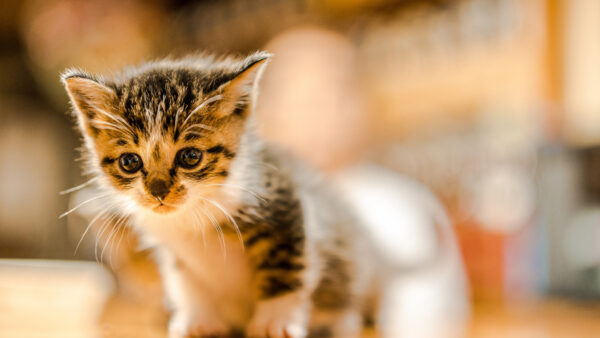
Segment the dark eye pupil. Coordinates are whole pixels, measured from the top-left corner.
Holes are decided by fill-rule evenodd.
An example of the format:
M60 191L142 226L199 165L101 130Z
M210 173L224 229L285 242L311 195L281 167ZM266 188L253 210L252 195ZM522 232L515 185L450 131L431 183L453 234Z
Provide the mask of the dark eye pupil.
M139 156L135 154L125 154L120 157L120 165L123 170L129 173L133 173L137 171L141 168L141 160Z
M192 163L196 162L198 158L199 158L197 153L193 151L188 151L184 153L184 158L187 163Z
M197 149L193 148L189 148L181 151L180 152L179 159L180 165L181 165L186 168L190 168L195 166L200 162L201 158L201 152Z
M125 156L123 163L124 161L124 166L129 167L135 167L135 166L137 163L137 159L133 156L127 156L126 158Z

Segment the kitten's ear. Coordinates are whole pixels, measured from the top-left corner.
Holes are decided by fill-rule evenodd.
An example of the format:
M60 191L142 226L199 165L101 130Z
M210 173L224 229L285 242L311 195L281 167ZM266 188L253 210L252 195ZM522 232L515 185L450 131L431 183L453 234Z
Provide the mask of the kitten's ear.
M81 127L83 132L92 133L92 135L97 134L98 129L94 125L101 121L106 121L114 109L117 98L115 91L89 75L81 72L69 71L60 76L73 105Z
M218 91L222 97L222 103L220 107L220 113L224 116L235 114L241 116L247 116L249 112L257 94L257 84L272 54L260 52L247 57L241 64L238 70L233 73L231 79L220 86Z

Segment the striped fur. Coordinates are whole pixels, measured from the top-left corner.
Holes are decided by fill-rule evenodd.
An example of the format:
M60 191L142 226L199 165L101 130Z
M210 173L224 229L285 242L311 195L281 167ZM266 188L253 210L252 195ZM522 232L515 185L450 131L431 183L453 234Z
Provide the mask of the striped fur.
M200 57L155 62L131 69L111 78L99 77L75 70L67 71L62 78L74 107L75 115L84 138L88 168L113 199L128 207L129 216L147 244L155 248L173 314L168 331L172 337L226 335L241 331L252 337L304 337L310 333L314 335L353 336L359 334L361 309L366 308L372 297L374 277L372 250L349 211L321 179L298 163L263 143L254 133L251 112L256 93L256 83L270 55L257 53L241 59Z

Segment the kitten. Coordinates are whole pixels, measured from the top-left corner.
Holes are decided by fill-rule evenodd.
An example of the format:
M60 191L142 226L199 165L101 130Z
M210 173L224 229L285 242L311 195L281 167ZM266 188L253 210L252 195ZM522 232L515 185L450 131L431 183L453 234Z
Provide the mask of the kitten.
M253 337L358 336L364 313L373 307L377 278L373 252L350 212L322 180L298 163L264 143L255 133L252 113L258 80L269 58L269 53L256 53L243 59L198 57L149 63L109 78L95 76L76 70L68 70L62 77L84 140L88 167L105 193L103 197L131 219L132 226L156 253L168 300L173 312L169 324L169 336L223 336L238 332Z

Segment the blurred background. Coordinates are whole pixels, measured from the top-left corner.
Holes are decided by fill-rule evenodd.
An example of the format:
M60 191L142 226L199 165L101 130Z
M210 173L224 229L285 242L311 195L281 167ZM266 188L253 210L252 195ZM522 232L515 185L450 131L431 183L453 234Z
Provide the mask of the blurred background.
M70 107L58 76L65 68L76 66L94 73L104 73L146 60L198 51L247 53L264 48L275 55L264 75L257 110L260 131L268 140L280 144L329 174L362 163L370 163L410 178L433 192L449 214L468 282L468 302L474 307L465 333L473 336L558 337L599 335L600 261L600 2L596 0L223 0L219 1L115 0L91 1L67 0L5 0L0 2L0 257L9 263L0 264L0 308L16 309L24 300L10 296L22 267L14 258L95 261L95 234L86 236L76 254L74 250L93 214L84 211L59 219L59 215L86 197L58 192L85 182L78 162L79 137L67 112ZM135 253L135 238L113 262L118 284L141 296L158 288L151 265L145 266L143 254ZM82 274L70 272L84 283L97 283L99 278L92 270ZM36 284L27 284L29 310L35 307L36 296L28 292ZM49 277L62 268L47 264L38 269L50 269ZM112 332L114 324L105 324L101 333ZM119 318L121 309L103 316ZM0 318L0 327L15 326ZM135 273L123 268L135 264Z

